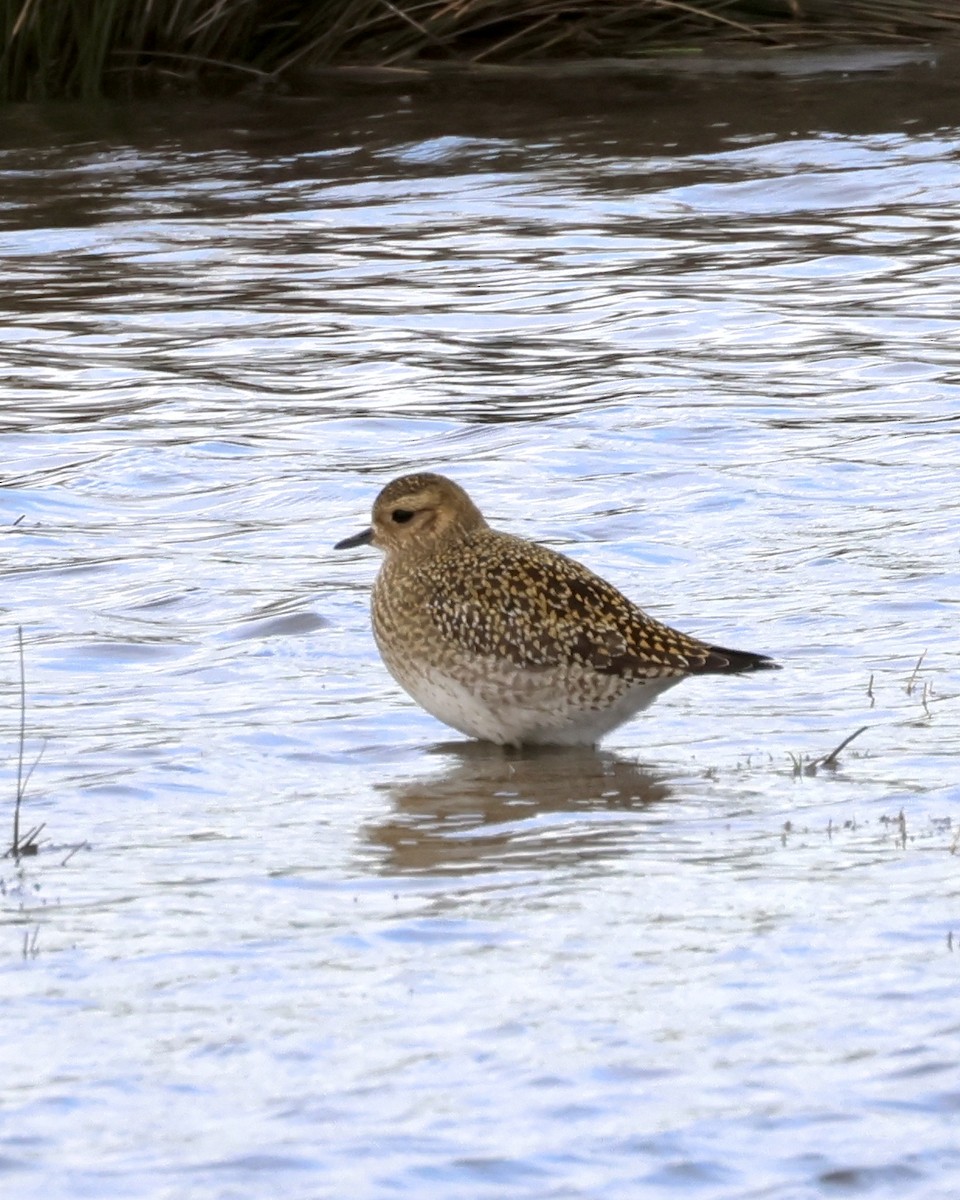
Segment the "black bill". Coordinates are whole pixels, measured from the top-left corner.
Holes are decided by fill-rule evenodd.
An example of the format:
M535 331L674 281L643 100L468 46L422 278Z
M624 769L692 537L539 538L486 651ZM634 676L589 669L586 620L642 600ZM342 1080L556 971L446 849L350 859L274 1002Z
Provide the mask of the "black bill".
M373 533L372 528L367 528L359 533L344 539L335 544L333 548L337 550L351 548L362 545L366 545L372 543Z

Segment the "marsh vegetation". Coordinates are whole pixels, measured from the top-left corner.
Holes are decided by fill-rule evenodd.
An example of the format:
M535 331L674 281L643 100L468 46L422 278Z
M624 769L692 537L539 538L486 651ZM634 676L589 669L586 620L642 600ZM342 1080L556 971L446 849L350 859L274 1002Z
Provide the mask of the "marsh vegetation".
M0 96L8 100L89 98L147 90L294 86L312 68L335 65L399 69L453 63L464 69L498 63L523 64L546 59L629 58L664 52L696 52L718 44L737 43L772 49L808 46L941 40L960 36L960 9L931 0L789 0L465 0L286 0L280 3L243 0L92 0L0 0Z

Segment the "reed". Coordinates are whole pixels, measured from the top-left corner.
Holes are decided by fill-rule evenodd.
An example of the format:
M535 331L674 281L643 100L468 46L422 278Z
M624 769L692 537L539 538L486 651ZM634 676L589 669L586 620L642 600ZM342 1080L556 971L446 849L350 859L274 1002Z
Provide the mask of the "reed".
M12 836L10 845L1 857L11 857L18 861L22 857L36 854L39 846L38 838L44 827L44 823L33 827L24 835L21 831L21 812L24 796L31 777L43 754L43 747L29 770L24 771L24 763L26 739L26 683L22 626L18 626L17 636L19 663L19 678L20 716L17 764L17 776L14 803Z
M0 0L0 99L91 98L143 88L241 85L244 81L276 82L297 66L343 64L387 67L433 60L461 63L520 62L550 58L622 57L731 39L771 46L960 38L960 4L934 0L751 0L473 0Z

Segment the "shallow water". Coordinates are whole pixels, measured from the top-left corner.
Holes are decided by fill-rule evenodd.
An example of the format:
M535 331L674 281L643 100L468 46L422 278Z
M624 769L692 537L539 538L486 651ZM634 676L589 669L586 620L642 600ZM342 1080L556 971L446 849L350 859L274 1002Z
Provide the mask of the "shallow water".
M38 856L1 864L0 1175L19 1197L632 1197L955 1196L960 1185L957 856L960 351L955 237L960 185L955 108L930 76L716 80L597 99L423 96L86 111L16 110L0 142L2 315L0 638L4 831L11 821L19 715L16 625L24 626L28 705L26 824L46 823ZM595 751L508 754L456 738L396 691L376 656L365 609L377 555L329 548L364 523L375 491L396 472L443 469L466 485L494 523L573 553L665 620L712 640L776 654L783 672L684 683ZM810 764L864 725L833 769Z

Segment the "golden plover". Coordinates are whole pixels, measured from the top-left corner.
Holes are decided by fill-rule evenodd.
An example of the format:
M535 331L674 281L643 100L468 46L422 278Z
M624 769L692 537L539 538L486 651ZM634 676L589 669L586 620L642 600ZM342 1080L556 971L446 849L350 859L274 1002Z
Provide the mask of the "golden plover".
M501 744L592 744L648 706L663 692L689 675L738 673L778 667L768 656L709 645L654 620L602 578L559 552L491 528L465 491L444 476L426 473L395 478L375 498L371 527L336 544L337 550L373 543L385 556L372 593L372 624L380 654L393 677L424 709L446 724L473 737Z

